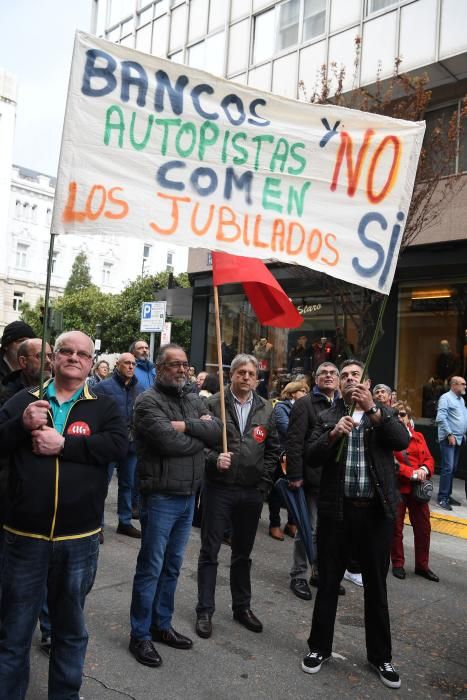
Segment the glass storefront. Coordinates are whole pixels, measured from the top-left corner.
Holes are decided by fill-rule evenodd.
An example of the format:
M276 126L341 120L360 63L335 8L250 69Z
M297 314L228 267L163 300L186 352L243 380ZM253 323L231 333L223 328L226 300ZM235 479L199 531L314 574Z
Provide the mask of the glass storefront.
M292 379L305 376L311 385L314 371L321 362L328 360L337 364L352 354L355 341L355 333L352 323L346 321L344 315L335 311L329 298L312 292L306 295L291 295L292 301L305 320L299 329L280 329L260 326L249 302L243 294L219 296L220 309L223 367L227 371L231 361L237 353L243 352L255 355L258 360L261 380L258 390L264 397L276 394L283 384ZM208 334L205 366L206 370L215 373L217 369L217 355L215 331L214 303L211 298L209 313Z
M466 376L467 364L467 283L460 281L436 281L426 285L414 284L401 286L399 293L398 330L398 343L396 357L396 382L398 397L408 401L416 417L426 419L427 424L435 417L437 401L440 395L449 389L448 379L454 375Z

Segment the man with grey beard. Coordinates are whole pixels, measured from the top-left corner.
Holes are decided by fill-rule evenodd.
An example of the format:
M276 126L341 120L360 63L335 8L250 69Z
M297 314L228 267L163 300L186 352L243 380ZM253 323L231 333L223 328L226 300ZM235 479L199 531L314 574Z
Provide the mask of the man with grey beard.
M196 490L200 485L204 469L204 447L214 448L221 438L221 422L208 411L202 398L192 391L192 384L187 384L188 362L184 349L174 343L160 347L156 361L157 375L154 385L136 399L134 413L134 425L141 500L141 521L142 541L135 573L130 614L131 620L131 636L129 649L139 663L153 667L161 666L162 660L152 641L156 641L178 649L190 649L193 641L173 629L172 622L176 586L191 528Z

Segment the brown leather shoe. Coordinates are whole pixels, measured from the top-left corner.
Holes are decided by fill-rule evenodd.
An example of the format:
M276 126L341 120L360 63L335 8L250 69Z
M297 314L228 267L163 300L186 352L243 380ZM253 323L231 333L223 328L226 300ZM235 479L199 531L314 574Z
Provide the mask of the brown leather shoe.
M297 530L297 526L295 524L287 523L284 527L283 534L294 538L296 534Z
M119 523L116 532L119 534L125 535L129 537L140 539L141 537L141 532L131 524L127 525L125 524Z
M281 541L284 541L284 536L280 528L281 527L270 527L269 530L269 534L273 539Z

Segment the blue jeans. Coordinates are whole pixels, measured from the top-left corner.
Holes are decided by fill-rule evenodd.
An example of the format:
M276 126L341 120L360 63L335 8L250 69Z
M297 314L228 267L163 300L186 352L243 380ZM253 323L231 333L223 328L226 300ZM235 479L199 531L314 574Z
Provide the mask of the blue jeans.
M132 508L133 492L135 480L136 464L137 460L136 453L130 451L121 462L110 464L108 470L110 483L115 466L117 468L118 484L118 491L117 510L119 523L130 526L132 518Z
M142 535L141 548L138 556L133 586L130 615L131 623L131 637L137 640L151 640L151 625L161 630L170 629L174 608L175 592L185 550L190 534L194 508L195 496L173 496L160 494L141 497L141 529Z
M450 446L447 438L440 441L441 462L439 488L438 495L438 502L448 500L452 492L453 478L457 468L460 454L460 445Z
M78 700L88 639L84 617L84 605L86 596L92 587L96 573L99 548L98 536L53 542L5 533L5 543L1 606L0 651L0 700L24 700L27 691L29 676L29 656L32 637L47 588L47 599L52 626L52 643L49 667L49 700Z

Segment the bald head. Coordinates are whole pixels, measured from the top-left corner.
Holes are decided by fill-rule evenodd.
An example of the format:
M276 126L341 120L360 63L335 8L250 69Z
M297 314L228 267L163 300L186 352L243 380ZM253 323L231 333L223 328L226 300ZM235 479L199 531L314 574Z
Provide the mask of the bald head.
M119 373L124 380L126 385L129 383L134 375L135 370L136 362L135 356L130 352L126 352L121 354L116 363L116 367Z
M465 395L466 391L466 381L463 377L457 376L453 376L450 381L450 388L457 396L461 396Z

